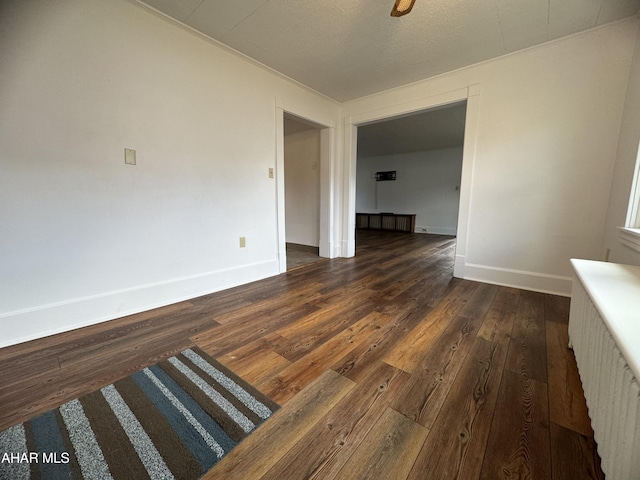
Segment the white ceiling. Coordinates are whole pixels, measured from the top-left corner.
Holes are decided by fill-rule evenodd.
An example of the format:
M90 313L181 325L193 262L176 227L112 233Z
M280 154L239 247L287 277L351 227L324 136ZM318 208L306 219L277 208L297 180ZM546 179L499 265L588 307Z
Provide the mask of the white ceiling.
M454 105L432 109L419 113L404 116L358 127L357 148L357 155L358 159L375 156L424 151L459 146L463 146L466 111L466 101Z
M633 15L638 12L639 0L418 0L410 14L399 18L389 16L394 0L144 0L147 4L171 17L338 101L342 102L423 79Z

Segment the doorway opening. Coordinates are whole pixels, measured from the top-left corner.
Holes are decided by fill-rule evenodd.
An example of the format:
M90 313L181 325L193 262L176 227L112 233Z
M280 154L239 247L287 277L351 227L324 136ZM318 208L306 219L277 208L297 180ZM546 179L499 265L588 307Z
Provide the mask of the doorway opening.
M286 269L289 270L313 263L321 260L320 250L321 200L321 136L322 127L314 123L285 112L283 124L284 138L284 192Z
M471 210L471 195L478 137L481 88L479 84L472 84L454 91L445 91L432 96L412 99L404 103L373 109L345 117L345 173L346 177L345 190L345 206L343 210L341 239L343 246L343 256L350 257L355 255L356 189L358 134L358 128L377 122L466 101L466 110L464 134L462 168L459 193L460 197L457 226L454 267L454 277L467 278L475 266L467 264L468 235Z
M356 203L356 230L361 233L365 230L378 230L381 234L396 231L455 237L457 233L467 100L416 112L376 121L359 126L357 132Z

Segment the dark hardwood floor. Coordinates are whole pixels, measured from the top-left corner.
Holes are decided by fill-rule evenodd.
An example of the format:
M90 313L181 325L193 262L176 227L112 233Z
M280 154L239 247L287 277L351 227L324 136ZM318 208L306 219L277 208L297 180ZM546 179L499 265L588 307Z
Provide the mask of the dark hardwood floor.
M320 261L324 261L325 259L319 256L319 248L310 246L292 243L286 243L287 270L290 270L311 264Z
M265 280L144 313L0 350L0 431L196 344L282 405L281 409L202 478L211 479L406 479L580 479L603 478L573 354L566 346L569 299L452 278L455 239L445 236L358 231L357 257L319 262Z

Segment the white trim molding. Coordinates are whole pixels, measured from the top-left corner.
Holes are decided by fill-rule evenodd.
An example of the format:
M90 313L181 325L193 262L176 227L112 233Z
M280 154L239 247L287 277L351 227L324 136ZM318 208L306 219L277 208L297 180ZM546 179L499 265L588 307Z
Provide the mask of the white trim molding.
M636 162L635 164L633 178L625 224L627 228L640 228L640 146L638 152L636 155Z
M538 273L534 272L494 267L483 265L465 263L465 258L456 256L455 265L464 272L462 278L469 280L527 290L569 297L571 293L572 283L572 277Z
M621 243L627 247L639 253L640 253L640 228L619 227L619 231L618 236Z
M335 191L338 180L336 176L337 167L336 162L338 139L334 122L328 118L321 118L314 116L312 112L301 109L296 105L287 105L283 98L276 97L274 101L275 115L275 154L276 205L277 213L276 227L278 242L279 274L286 272L286 229L284 171L284 119L285 113L314 124L320 132L320 224L319 253L321 257L332 258L341 256L341 252L336 251L336 223L334 216Z
M456 236L457 232L457 227L437 227L418 225L415 229L415 233L435 234L440 235Z
M344 117L344 198L342 243L343 241L343 256L350 257L355 255L355 223L357 152L357 130L360 126L386 119L407 115L437 107L465 101L467 106L466 114L459 207L457 227L456 255L466 255L473 183L473 174L476 156L479 119L481 84L472 84L463 88L413 100ZM456 261L454 268L454 276L464 278L463 272Z

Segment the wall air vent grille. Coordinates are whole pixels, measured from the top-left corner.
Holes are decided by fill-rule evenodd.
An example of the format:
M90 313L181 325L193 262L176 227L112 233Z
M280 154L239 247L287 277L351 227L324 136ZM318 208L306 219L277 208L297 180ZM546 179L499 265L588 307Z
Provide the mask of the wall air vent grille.
M395 181L396 179L396 171L387 171L383 172L376 172L375 176L375 180L378 181Z

